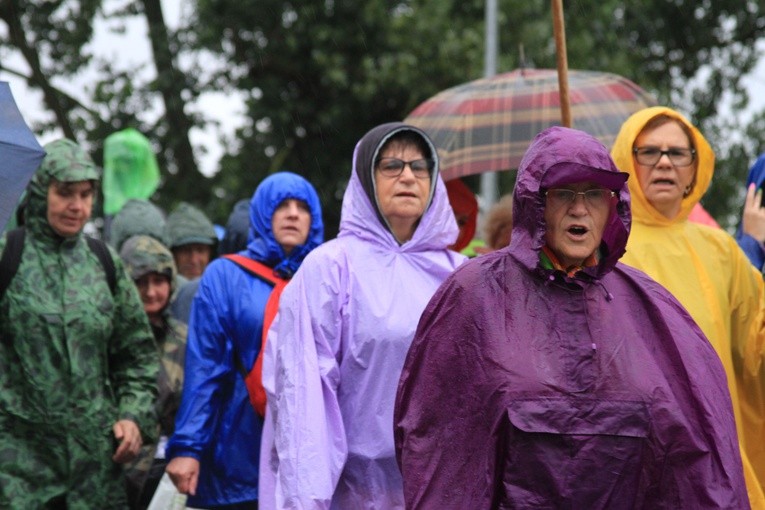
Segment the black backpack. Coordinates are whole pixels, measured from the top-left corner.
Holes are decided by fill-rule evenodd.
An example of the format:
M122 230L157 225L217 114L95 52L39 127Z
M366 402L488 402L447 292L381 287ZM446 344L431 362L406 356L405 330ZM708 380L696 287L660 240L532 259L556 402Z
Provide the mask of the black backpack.
M0 259L0 300L4 295L6 290L18 270L21 260L21 255L23 250L25 235L25 229L22 227L11 230L7 234L7 241L4 250ZM115 294L116 284L116 272L114 262L106 245L103 241L88 236L84 236L88 244L90 249L98 258L106 274L107 281L113 296Z

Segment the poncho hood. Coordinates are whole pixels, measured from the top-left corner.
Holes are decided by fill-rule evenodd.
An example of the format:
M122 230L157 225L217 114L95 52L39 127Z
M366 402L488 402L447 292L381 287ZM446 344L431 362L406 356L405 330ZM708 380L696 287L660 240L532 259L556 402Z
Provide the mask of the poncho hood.
M316 189L304 178L291 172L277 172L264 179L256 190L250 202L250 224L247 248L250 257L272 267L284 277L291 277L297 270L307 254L322 243L324 234L321 205ZM311 227L305 244L294 248L288 256L276 240L272 228L272 217L278 206L286 199L297 199L307 204L311 214Z
M370 242L398 249L399 244L379 208L374 187L374 163L382 146L392 136L403 131L411 131L421 136L431 151L431 155L424 155L433 159L435 163L431 176L430 195L426 209L411 239L399 246L403 251L413 250L442 249L455 241L459 231L447 195L445 186L439 176L438 156L435 148L426 134L418 128L399 122L394 122L377 126L365 134L357 144L353 156L353 172L343 200L339 236L351 234Z
M166 220L163 211L147 200L135 199L129 199L114 217L110 229L110 243L119 251L126 240L134 235L149 235L166 246L168 246L166 231Z
M92 181L96 187L100 177L100 171L86 151L72 140L66 139L59 139L44 145L46 156L30 182L28 189L29 200L25 212L25 223L30 229L47 237L58 240L63 239L49 226L47 218L47 197L49 185L54 181L69 183L69 182ZM79 234L68 239L77 240Z
M126 270L131 279L135 281L150 273L157 273L169 278L171 286L171 294L177 286L176 280L177 272L173 256L167 247L154 238L146 235L135 235L124 241L119 254L125 265Z
M529 270L536 270L539 263L539 254L545 243L546 226L544 218L545 198L543 192L550 187L581 182L592 182L617 192L618 201L612 210L603 233L600 250L601 257L597 266L585 268L584 272L598 278L611 271L620 257L624 254L631 224L629 191L626 182L627 176L618 170L605 147L597 139L581 131L560 127L553 127L539 133L527 151L520 165L513 200L513 214L514 222L509 251Z
M190 204L185 202L181 202L168 217L166 223L168 246L172 249L185 245L195 243L215 246L217 242L217 236L213 224L201 210Z
M630 175L629 184L630 193L633 201L632 212L634 220L649 225L666 226L686 221L692 209L700 200L706 192L711 182L714 170L715 157L712 148L700 132L684 117L679 113L667 107L652 107L638 111L625 121L616 139L611 153L618 168ZM688 196L682 199L681 208L677 216L671 219L666 217L653 207L645 196L639 182L632 152L636 139L649 121L655 117L663 114L676 119L689 128L693 136L692 145L696 152L696 162L697 166L695 183Z

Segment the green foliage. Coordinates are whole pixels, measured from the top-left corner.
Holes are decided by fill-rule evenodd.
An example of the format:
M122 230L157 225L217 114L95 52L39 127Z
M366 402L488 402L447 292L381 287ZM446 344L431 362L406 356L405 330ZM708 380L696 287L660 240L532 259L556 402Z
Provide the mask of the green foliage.
M271 0L195 0L191 18L176 32L161 30L152 0L102 3L97 0L6 0L0 3L0 18L17 32L21 31L41 62L41 75L63 81L74 76L93 60L88 50L93 17L107 4L115 32L126 18L140 14L150 19L152 46L165 64L183 55L187 73L159 72L156 81L143 84L136 79L139 69L117 70L111 62L97 62L99 78L86 92L90 100L86 106L60 95L65 116L57 115L55 123L69 122L80 139L89 140L97 152L105 135L128 126L136 127L155 142L164 180L157 197L167 209L183 199L201 207L217 222L222 223L236 200L250 196L263 177L282 168L303 174L319 188L330 237L336 233L343 191L350 174L354 144L368 129L382 122L403 119L417 104L444 89L483 75L485 7L484 0L372 0L364 2L329 0L306 2ZM681 110L700 126L718 154L716 176L703 204L727 228L736 225L747 168L765 147L765 112L755 117L746 130L735 116L748 102L739 78L751 70L758 57L756 46L765 30L765 6L759 0L620 0L571 0L564 4L569 68L607 71L626 76L657 96L660 102ZM208 120L200 116L178 117L178 101L192 101L205 90L245 93L247 123L223 144L227 148L214 178L205 180L194 168L178 168L185 134L172 126L203 126ZM556 58L549 1L499 0L499 73L519 67L555 68ZM144 112L159 101L177 113L170 118L147 119ZM511 189L515 176L511 172L499 178L501 194ZM19 39L0 39L0 50L21 50ZM227 65L210 70L200 62L211 54ZM40 76L32 76L29 83L42 87ZM723 95L732 109L721 109ZM730 138L733 132L743 132L742 139ZM477 177L470 184L477 190Z

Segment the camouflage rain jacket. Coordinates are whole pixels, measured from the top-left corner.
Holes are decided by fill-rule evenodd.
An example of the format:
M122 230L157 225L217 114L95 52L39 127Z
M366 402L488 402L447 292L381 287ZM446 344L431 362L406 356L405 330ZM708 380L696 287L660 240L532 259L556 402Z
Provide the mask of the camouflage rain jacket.
M121 467L111 461L115 446L112 425L125 417L138 423L145 443L151 437L157 372L156 352L151 332L135 288L115 253L116 287L112 295L103 268L81 234L67 238L59 237L47 223L47 189L52 177L63 182L97 179L98 173L90 158L72 142L62 140L46 145L47 156L29 186L30 199L26 213L26 238L20 265L0 303L0 509L31 509L57 504L70 509L123 508L125 504Z
M162 313L161 324L151 324L154 335L160 367L157 383L158 395L155 408L159 423L160 445L152 444L143 446L138 459L126 467L126 473L134 494L139 494L144 491L143 487L150 468L155 458L164 458L164 443L174 431L175 416L180 404L183 382L184 362L186 346L187 326L171 317L167 305ZM157 273L169 277L171 294L176 285L176 270L172 255L164 245L152 237L144 235L131 236L123 242L120 254L129 275L134 281L150 273Z

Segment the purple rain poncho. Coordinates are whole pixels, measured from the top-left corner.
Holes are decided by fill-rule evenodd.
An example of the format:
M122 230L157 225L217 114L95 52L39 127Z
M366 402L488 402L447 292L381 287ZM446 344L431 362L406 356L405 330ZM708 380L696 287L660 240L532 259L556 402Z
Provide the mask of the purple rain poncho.
M570 278L561 271L540 268L538 255L544 243L544 199L539 186L572 183L580 172L617 173L606 148L586 133L563 128L552 128L539 134L522 161L514 194L514 225L510 247L468 262L442 285L424 312L402 373L395 408L395 440L408 509L570 508L603 509L749 508L731 405L724 372L717 355L686 311L666 290L640 272L616 262L624 251L630 224L628 185L623 184L603 235L600 262ZM591 176L587 180L600 184L606 180Z
M263 371L264 386L268 394L268 407L262 445L260 507L265 510L272 508L331 509L404 509L403 490L393 445L393 405L401 368L423 309L439 285L465 258L445 248L455 240L458 229L443 182L434 174L430 204L411 239L399 246L373 203L373 160L387 137L403 129L422 132L395 122L374 128L359 142L354 153L354 168L343 202L339 237L312 251L281 296L279 313L269 333Z

